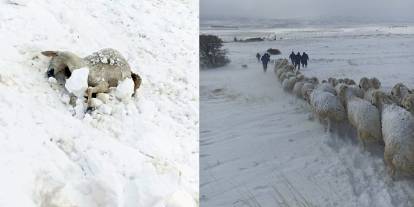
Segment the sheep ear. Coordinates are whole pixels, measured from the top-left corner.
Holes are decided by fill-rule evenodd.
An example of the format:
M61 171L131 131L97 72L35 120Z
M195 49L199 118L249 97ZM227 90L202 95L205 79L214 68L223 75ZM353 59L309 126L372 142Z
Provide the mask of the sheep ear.
M58 56L58 52L56 51L42 51L41 54L43 54L45 56L50 57L54 57Z

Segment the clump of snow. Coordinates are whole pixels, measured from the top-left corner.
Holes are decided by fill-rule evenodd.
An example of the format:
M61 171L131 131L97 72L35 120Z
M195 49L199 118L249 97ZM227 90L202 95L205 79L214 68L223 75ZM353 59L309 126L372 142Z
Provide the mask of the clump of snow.
M124 101L130 99L131 97L134 92L134 83L132 79L131 78L127 78L124 80L120 81L116 89L115 94L117 98Z
M88 82L89 68L87 67L82 67L84 68L77 69L73 71L70 77L66 81L65 86L68 91L78 97L83 97L85 94L85 92L88 87Z
M165 207L196 207L195 201L194 200L187 192L180 190L171 195L171 196L167 201Z

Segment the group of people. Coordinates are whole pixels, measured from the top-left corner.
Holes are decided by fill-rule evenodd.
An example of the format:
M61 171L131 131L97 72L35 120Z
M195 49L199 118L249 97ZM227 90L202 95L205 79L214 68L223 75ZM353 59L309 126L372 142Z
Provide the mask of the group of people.
M263 65L263 69L265 73L266 72L268 63L269 63L270 59L270 55L267 53L266 53L262 55L261 56L259 52L258 54L257 52L256 57L259 63L261 61Z
M296 70L296 67L299 71L302 64L302 68L306 68L308 63L309 57L307 53L303 52L302 56L299 51L296 55L293 50L289 57L292 63L295 67Z
M306 68L308 63L309 57L307 53L305 52L302 53L302 56L299 51L296 55L293 50L289 57L292 63L295 67L296 70L296 67L299 71L301 66L303 67L301 68ZM257 53L256 56L258 62L262 62L264 72L266 72L268 63L270 62L270 55L267 53L266 53L262 55L259 53Z

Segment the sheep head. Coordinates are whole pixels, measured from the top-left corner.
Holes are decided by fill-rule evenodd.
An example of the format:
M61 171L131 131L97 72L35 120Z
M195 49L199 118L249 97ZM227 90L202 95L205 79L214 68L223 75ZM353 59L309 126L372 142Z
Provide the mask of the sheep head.
M319 82L318 78L314 77L313 76L310 80L312 83L316 85L320 83Z
M372 94L372 98L371 103L375 106L381 109L382 105L385 104L390 104L394 103L394 102L391 97L384 92L382 91L374 91Z
M402 83L398 83L392 88L391 92L391 96L397 101L402 101L400 100L406 96L406 95L411 94L411 91Z
M380 82L377 78L373 77L374 78L369 79L370 87L375 89L379 89L381 87L381 83Z
M412 113L414 113L414 94L408 94L408 95L404 97L401 103L401 104L404 108Z
M369 79L365 77L364 77L362 78L361 78L359 83L359 87L365 91L369 89L370 87Z
M83 60L83 59L74 54L70 52L52 51L44 51L40 53L44 55L44 56L51 57L47 72L48 77L50 77L54 76L59 73L64 73L66 77L69 77L74 69L77 69L85 66L86 65Z

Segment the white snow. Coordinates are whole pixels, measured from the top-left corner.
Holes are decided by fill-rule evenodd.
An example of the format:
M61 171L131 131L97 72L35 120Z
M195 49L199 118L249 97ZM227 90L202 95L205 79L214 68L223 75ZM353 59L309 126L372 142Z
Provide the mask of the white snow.
M291 50L308 52L310 58L309 67L301 71L308 77L317 76L320 81L329 77L343 78L347 77L357 80L364 76L378 78L386 90L401 81L410 88L414 87L414 73L412 69L414 41L414 27L410 26L398 29L380 25L376 26L347 28L329 27L311 30L306 28L268 29L241 28L237 30L206 30L201 32L217 34L230 41L235 37L265 35L280 31L283 40L248 43L224 43L232 62L228 66L212 70L204 70L200 72L201 117L200 146L200 202L202 206L330 206L352 207L389 206L405 207L414 205L414 181L405 179L392 181L387 174L382 154L369 153L361 149L354 133L344 137L326 133L323 126L316 120L310 119L310 109L304 102L283 91L280 83L271 69L265 73L255 57L256 52L261 53L271 47L281 49L282 55L271 58L287 58ZM244 64L249 65L248 69L240 67Z
M84 67L82 68L76 69L72 72L71 76L67 79L66 80L65 84L65 88L71 93L78 97L83 97L85 94L85 92L88 87L88 81L89 69L88 67Z
M187 0L170 0L148 1L141 0L109 1L51 1L47 0L31 1L0 1L0 153L0 206L52 206L125 207L146 206L163 207L167 205L167 200L176 192L186 192L196 203L198 199L198 59L197 55L198 27L198 7L196 2ZM141 76L143 81L134 98L126 104L110 95L108 102L90 114L84 115L85 103L79 102L76 109L67 104L69 100L63 86L52 87L45 75L50 59L39 54L44 50L66 50L83 57L103 48L115 48L125 56L133 71Z
M134 92L134 83L132 79L131 78L127 78L124 80L120 81L120 83L118 83L115 94L118 99L122 100L126 100L130 99L132 95Z

